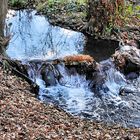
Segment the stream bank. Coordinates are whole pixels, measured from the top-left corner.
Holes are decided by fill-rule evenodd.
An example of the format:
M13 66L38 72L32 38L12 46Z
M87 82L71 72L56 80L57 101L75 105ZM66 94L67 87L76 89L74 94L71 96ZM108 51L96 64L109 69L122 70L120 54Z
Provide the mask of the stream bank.
M91 6L87 6L87 4L85 0L79 1L68 1L70 0L64 1L52 1L54 2L46 1L44 0L44 1L37 4L36 7L37 11L41 14L47 15L48 19L49 17L49 22L53 25L59 26L67 29L71 29L77 31L79 31L85 34L85 35L92 36L97 39L104 39L120 41L121 38L124 42L131 40L134 40L139 41L140 39L140 18L139 14L140 4L137 0L133 3L134 4L132 7L132 1L126 1L125 13L122 18L124 23L120 26L121 25L113 25L113 28L109 26L102 35L94 34L93 34L87 29L85 29L86 25L91 24L93 24L88 21L87 15L88 13L86 12L90 9L87 9ZM118 17L118 22L116 19L116 22L120 23L119 22L119 18Z

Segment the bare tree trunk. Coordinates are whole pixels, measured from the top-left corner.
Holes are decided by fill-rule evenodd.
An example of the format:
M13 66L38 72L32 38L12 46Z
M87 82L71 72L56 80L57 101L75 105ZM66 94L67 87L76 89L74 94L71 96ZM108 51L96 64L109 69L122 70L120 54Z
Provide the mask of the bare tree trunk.
M7 6L8 0L0 0L0 36L2 36L3 38L4 34L4 29L5 19L7 11Z

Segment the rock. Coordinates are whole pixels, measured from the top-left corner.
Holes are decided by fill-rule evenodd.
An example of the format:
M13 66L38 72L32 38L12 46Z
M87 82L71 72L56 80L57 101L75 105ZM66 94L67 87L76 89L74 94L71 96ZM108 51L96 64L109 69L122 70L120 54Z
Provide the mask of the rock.
M139 93L139 91L136 91L132 89L125 87L121 87L119 91L119 95L125 96L127 94Z
M120 46L120 49L116 51L114 55L112 57L115 64L117 68L118 68L123 72L125 73L123 74L128 74L132 72L139 72L140 70L140 49L136 48L138 47L132 46L131 46L124 45Z
M41 73L42 78L45 82L46 86L52 86L56 85L58 80L59 80L61 76L59 72L54 66L54 65L48 63L44 63L41 67L42 67L41 70L40 75Z
M134 79L138 78L139 74L134 72L130 72L130 73L126 75L126 79L130 80L134 80Z

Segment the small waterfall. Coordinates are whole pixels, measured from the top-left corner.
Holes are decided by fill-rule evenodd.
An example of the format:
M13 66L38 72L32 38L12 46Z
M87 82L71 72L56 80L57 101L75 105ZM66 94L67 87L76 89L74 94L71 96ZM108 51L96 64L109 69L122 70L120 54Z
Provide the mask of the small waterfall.
M129 51L133 53L132 59L139 64L140 50L135 47L130 46L117 46L115 42L108 43L108 41L102 40L101 42L98 40L94 40L90 37L86 43L86 47L84 47L85 41L85 37L83 34L51 25L46 17L42 16L36 14L36 11L32 10L23 10L21 11L10 11L13 13L8 18L6 22L8 26L9 31L14 35L10 41L6 51L7 55L11 58L16 59L21 61L28 66L28 74L31 79L39 85L39 99L47 104L49 103L53 103L59 106L66 111L72 114L77 115L81 117L109 123L119 123L125 126L133 126L140 127L140 84L139 69L136 69L137 73L130 75L125 76L119 71L115 67L110 58L109 60L110 55L116 53L115 48L119 47L119 52L124 53L129 55ZM45 60L52 60L70 55L75 55L77 54L89 54L99 61L107 59L108 60L100 62L100 67L98 71L83 74L79 74L76 68L69 68L63 64L53 65L49 63L45 63Z
M63 65L58 65L57 67L60 72L60 73L62 76L62 77L59 82L58 82L56 86L47 87L41 90L40 97L41 99L45 100L48 98L52 100L55 103L59 105L64 109L68 111L73 114L77 115L83 110L85 110L86 106L86 104L90 101L88 101L93 95L93 94L90 90L89 86L88 88L89 81L86 80L86 76L82 75L80 75L77 73L76 73L73 75L70 74L67 68Z
M94 90L91 83L93 79L87 79L86 75L81 75L77 73L76 69L69 69L63 64L59 64L54 67L55 71L58 71L61 76L60 80L54 79L57 81L55 85L47 86L47 88L44 80L43 80L40 69L42 64L38 64L28 63L29 67L29 72L28 70L29 75L40 87L39 95L39 99L46 103L53 103L59 106L71 114L79 116L83 118L93 119L99 121L103 121L109 123L120 123L126 126L140 126L138 122L140 113L137 109L133 109L132 105L138 97L140 100L140 96L136 93L130 93L125 96L120 96L120 88L129 88L135 91L139 91L140 87L140 78L131 82L126 80L125 76L116 69L111 60L107 60L100 63L101 67L99 71L100 75L105 77L103 84L96 85L97 89ZM131 98L134 98L132 101L128 99L128 96L132 96ZM137 107L140 108L140 107L137 100ZM132 95L135 94L135 99ZM48 71L47 69L46 67L46 71Z

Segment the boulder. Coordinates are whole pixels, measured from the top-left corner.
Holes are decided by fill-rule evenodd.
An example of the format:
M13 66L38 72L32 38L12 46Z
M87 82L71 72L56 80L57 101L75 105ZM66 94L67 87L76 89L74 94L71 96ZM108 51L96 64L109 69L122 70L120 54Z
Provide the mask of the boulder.
M117 68L123 72L124 74L128 74L134 72L139 73L140 71L140 48L139 50L136 46L132 46L124 45L125 46L120 46L120 49L115 52L116 53L112 55L113 60Z

